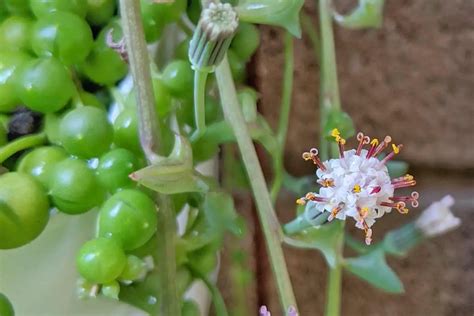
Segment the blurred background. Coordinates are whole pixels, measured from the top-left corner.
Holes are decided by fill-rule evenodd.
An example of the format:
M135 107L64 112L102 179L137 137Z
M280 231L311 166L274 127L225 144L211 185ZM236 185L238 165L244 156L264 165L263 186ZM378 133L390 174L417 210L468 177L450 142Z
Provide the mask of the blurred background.
M474 311L474 231L471 227L474 223L474 132L474 71L473 49L474 37L474 2L469 0L401 0L386 2L383 26L379 30L357 31L335 27L338 70L343 110L349 113L355 122L356 130L375 137L391 135L395 142L402 142L405 146L399 158L410 164L410 174L414 174L418 182L416 189L420 194L420 207L403 216L392 213L389 220L380 222L375 233L375 241L380 240L383 233L415 218L425 207L449 193L455 198L454 212L462 221L462 225L454 231L418 246L405 258L389 258L389 262L404 283L406 293L402 295L385 294L347 273L344 275L342 309L344 315L472 315ZM319 66L309 39L303 33L303 38L295 41L295 76L289 132L285 152L285 167L293 176L312 175L316 170L300 158L302 152L318 144L319 112ZM266 254L263 237L249 196L237 193L240 208L245 215L250 229L248 236L238 247L249 254L244 262L252 275L240 293L230 286L235 270L230 262L235 262L236 245L229 245L220 267L230 267L221 272L220 284L230 305L243 301L249 312L256 311L259 305L265 304L275 311L279 311L277 295ZM261 94L259 109L276 127L279 108L283 59L283 33L276 28L262 27L262 44L257 55L249 67L254 72L250 80ZM327 270L324 260L316 251L286 249L286 255L300 310L302 315L321 315L323 311ZM294 217L295 195L283 191L276 206L282 223ZM314 25L318 25L315 1L306 1L305 10L312 18ZM340 0L335 3L341 12L353 7L356 1Z

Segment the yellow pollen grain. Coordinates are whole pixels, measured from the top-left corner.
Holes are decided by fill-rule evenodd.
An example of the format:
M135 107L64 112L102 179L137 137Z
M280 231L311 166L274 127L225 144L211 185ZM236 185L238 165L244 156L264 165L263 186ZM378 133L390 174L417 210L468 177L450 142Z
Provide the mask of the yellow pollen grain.
M331 135L332 137L336 137L340 136L340 133L338 129L336 128L335 128L331 131Z
M400 150L399 146L395 145L396 144L392 144L392 148L394 153L397 154L401 151Z
M296 204L301 205L305 205L306 203L304 199L300 198L296 200Z
M362 209L361 207L359 214L360 212L360 214L364 219L368 214L369 210L368 207L363 207Z
M379 144L379 142L377 138L375 138L369 143L373 146L375 146Z
M353 189L354 194L355 193L359 193L361 192L361 188L360 185L356 184Z
M311 154L309 152L305 152L302 154L302 158L305 160L310 160L311 158Z

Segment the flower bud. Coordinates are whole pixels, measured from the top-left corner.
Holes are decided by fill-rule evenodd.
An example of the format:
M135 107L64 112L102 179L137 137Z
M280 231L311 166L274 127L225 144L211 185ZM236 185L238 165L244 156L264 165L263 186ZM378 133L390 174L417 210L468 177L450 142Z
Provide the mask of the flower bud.
M418 219L386 234L383 243L384 250L388 253L395 255L402 256L406 254L409 250L424 240L433 237L443 234L455 228L460 225L460 219L454 216L449 208L454 204L454 200L449 194L439 201L433 203L426 209L422 213Z
M197 26L190 43L188 55L192 65L195 70L208 71L212 71L222 60L229 47L235 32L238 26L238 17L236 12L230 4L215 3L211 2L206 8L202 10L200 19Z
M432 237L440 235L445 233L455 228L461 224L461 220L453 215L450 208L454 204L454 200L452 196L448 195L438 201L433 203L426 209L423 212L420 216L415 222L416 227L421 230L426 237Z

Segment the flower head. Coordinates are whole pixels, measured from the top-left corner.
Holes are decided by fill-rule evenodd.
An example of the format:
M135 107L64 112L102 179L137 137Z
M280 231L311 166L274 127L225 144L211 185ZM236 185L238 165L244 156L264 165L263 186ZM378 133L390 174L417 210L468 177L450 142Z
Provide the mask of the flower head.
M318 150L314 148L307 152L303 153L303 159L312 161L318 168L316 174L321 187L318 193L310 192L304 197L297 200L297 204L307 204L305 215L310 222L324 212L329 212L328 221L332 221L335 218L341 220L351 217L356 221L355 227L365 230L365 242L370 245L372 238L372 227L376 220L393 209L397 210L404 215L408 212L407 203L411 203L413 207L418 207L418 192L413 192L408 196L394 196L394 191L400 188L413 186L417 183L412 176L408 174L400 178L390 179L386 165L386 162L393 158L403 146L392 144L390 153L382 159L377 158L391 144L391 136L386 136L380 143L377 138L371 139L362 133L358 133L357 138L359 142L357 149L345 150L346 141L340 134L338 130L334 129L331 134L339 146L339 158L322 162L318 155Z
M450 209L450 207L454 204L454 200L452 196L448 195L439 200L433 203L426 209L422 213L418 219L415 222L416 227L420 229L426 237L431 237L440 235L455 228L460 225L461 221L460 219L454 216Z

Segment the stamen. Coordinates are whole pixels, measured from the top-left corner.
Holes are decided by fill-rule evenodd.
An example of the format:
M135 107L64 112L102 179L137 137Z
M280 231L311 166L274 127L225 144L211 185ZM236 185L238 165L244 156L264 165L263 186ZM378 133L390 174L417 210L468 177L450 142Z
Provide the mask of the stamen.
M415 191L413 191L410 196L396 196L389 198L393 201L401 201L407 203L407 202L411 202L412 207L416 208L417 207L419 206L418 197L419 199L419 193Z
M361 188L359 184L358 184L354 185L354 186L352 190L353 193L359 193L361 192Z
M414 180L414 177L412 175L408 174L407 174L404 176L392 179L391 183L394 184L398 182L401 182Z
M392 144L392 149L393 151L388 154L381 162L382 166L384 164L391 159L397 154L399 153L403 146L403 144L398 145Z
M335 138L335 140L338 144L338 146L340 154L340 158L344 158L344 146L346 142L346 140L340 136L340 133L338 129L336 128L332 130L331 135L331 136Z
M368 152L367 153L366 157L367 159L371 157L372 157L372 156L375 151L375 149L379 143L378 139L376 138L375 138L370 142L371 146Z
M409 211L406 207L406 206L405 202L399 201L395 202L381 202L380 204L381 206L385 206L397 209L401 214L405 214Z
M368 216L369 208L367 207L361 207L363 208L358 207L357 209L362 221Z
M356 151L356 155L360 155L361 151L363 147L363 145L366 145L370 143L370 137L366 136L361 132L360 131L357 135L357 139L359 142L359 144Z
M370 245L372 240L372 228L371 230L365 220L366 216L367 217L369 209L367 208L369 207L364 207L362 208L358 207L357 209L361 218L359 221L363 226L363 227L365 234L365 241L367 245Z
M335 186L334 179L330 178L326 178L328 179L320 179L316 182L318 183L323 187L333 187Z
M392 138L391 137L387 135L384 139L378 146L375 150L375 151L372 156L375 157L379 155L388 145L392 140Z
M296 200L296 203L299 205L304 205L309 201L324 203L326 203L330 200L329 199L324 197L318 196L315 194L311 192L308 193L304 196L306 197L302 197Z
M370 245L372 241L372 229L368 227L368 225L364 222L365 239L365 241L366 245Z
M301 205L305 205L307 201L305 200L307 199L301 198L300 198L296 200L296 204Z
M302 155L302 157L305 161L312 160L314 164L318 166L322 171L326 171L326 167L324 165L321 161L318 155L318 151L316 148L312 148L309 152L304 152Z
M333 208L330 215L329 214L328 221L332 221L343 208L344 207L344 203L340 203L338 206Z
M416 181L412 175L407 174L407 175L392 180L391 183L395 189L406 187L408 187L416 185Z

